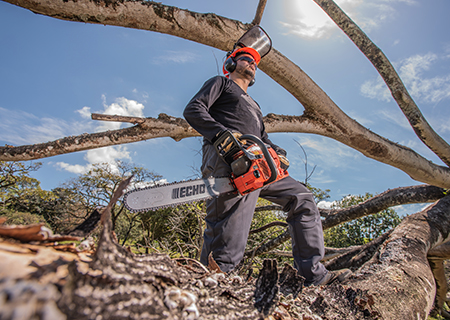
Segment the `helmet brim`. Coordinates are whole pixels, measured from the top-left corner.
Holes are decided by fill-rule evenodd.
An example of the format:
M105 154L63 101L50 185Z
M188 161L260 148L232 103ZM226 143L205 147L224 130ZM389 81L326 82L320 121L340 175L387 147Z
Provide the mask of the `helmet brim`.
M238 55L246 53L252 56L256 63L258 65L261 59L261 57L259 53L254 49L250 47L243 47L245 48L241 48L234 51L232 51L234 52L230 55L234 58Z

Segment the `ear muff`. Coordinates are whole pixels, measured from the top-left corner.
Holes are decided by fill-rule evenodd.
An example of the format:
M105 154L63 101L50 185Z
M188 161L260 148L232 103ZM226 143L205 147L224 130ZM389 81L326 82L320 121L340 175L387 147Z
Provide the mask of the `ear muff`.
M236 61L235 61L233 56L230 56L225 60L224 65L224 69L230 73L232 73L236 68Z

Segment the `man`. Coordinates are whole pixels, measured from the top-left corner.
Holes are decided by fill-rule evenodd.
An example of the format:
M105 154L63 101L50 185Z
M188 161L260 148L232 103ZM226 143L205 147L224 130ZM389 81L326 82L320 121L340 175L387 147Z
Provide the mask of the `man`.
M201 255L201 262L207 265L210 252L223 272L229 272L240 262L243 256L255 206L259 197L281 205L287 213L287 220L292 238L292 245L295 268L305 279L305 285L319 285L329 283L343 274L328 272L320 262L324 255L323 232L319 213L312 194L304 185L288 176L242 197L235 194L225 194L207 201L206 229L204 233L204 242ZM203 150L202 174L204 178L229 176L231 172L230 166L217 155L213 144L224 131L229 130L238 137L242 134L251 134L257 136L276 151L282 163L287 164L286 151L271 142L264 128L263 116L259 106L246 92L254 80L256 69L261 57L257 51L249 47L234 50L224 63L224 72L228 77L217 76L209 79L187 105L184 112L184 116L188 123L204 137Z

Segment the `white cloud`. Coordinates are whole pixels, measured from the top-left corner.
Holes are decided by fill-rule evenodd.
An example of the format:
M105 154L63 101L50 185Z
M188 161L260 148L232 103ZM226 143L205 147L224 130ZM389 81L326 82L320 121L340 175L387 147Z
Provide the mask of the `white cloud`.
M287 34L294 34L300 37L308 39L328 38L339 29L323 10L312 0L288 0L284 2L285 4L285 15L289 22L279 22L288 30ZM352 0L337 0L336 2L346 14L366 32L379 27L382 22L391 19L395 16L396 12L392 5L396 2L402 2L409 5L415 5L417 2L413 0L376 0L372 1Z
M56 118L39 118L32 114L21 111L8 110L0 107L0 116L2 120L0 123L0 139L8 144L23 145L41 143L58 139L69 136L78 135L85 132L98 132L116 129L131 124L123 124L119 122L94 121L90 120L91 114L91 108L86 106L76 111L83 119L90 119L86 121L65 120ZM129 151L123 146L115 146L91 150L87 151L84 158L86 162L85 164L71 164L63 162L58 162L54 165L62 170L78 174L86 172L95 163L107 163L114 164L119 159L132 161ZM106 102L106 97L102 96L104 110L98 113L127 116L144 117L143 111L144 105L136 101L127 99L123 97L117 99L112 103L108 105Z
M84 158L87 163L83 165L78 164L74 165L62 162L54 164L61 169L78 174L87 172L95 163L108 163L112 166L112 170L118 170L115 166L117 160L132 160L130 153L125 146L111 146L87 151ZM134 100L130 100L124 97L117 98L114 102L108 105L106 102L106 96L102 94L103 106L104 110L98 113L113 115L144 117L143 111L144 109L144 105ZM114 122L100 121L94 131L100 132L119 129L130 124L124 124L120 122ZM90 119L90 107L83 107L82 109L77 111L80 115L84 116L88 114ZM133 92L137 92L136 88Z
M58 139L63 137L80 134L84 132L88 132L92 130L92 124L90 123L75 121L68 121L60 119L47 117L39 118L32 114L21 111L8 110L0 107L0 117L2 120L0 123L0 139L5 142L17 145L23 145L41 143Z
M444 133L446 132L450 132L450 123L448 121L444 121L439 127L440 131Z
M400 109L395 108L397 109L392 110L380 109L378 110L378 114L384 119L392 123L405 129L409 130L411 129L411 125L410 124L406 118L400 110Z
M330 209L334 207L337 203L337 201L327 201L323 200L317 203L317 207L323 209Z
M86 153L85 159L90 163L94 164L95 163L114 163L116 159L123 159L132 160L126 146L115 146L113 147L107 147L90 150Z
M182 64L195 61L198 59L198 55L194 53L190 52L182 51L176 51L168 50L170 51L166 51L164 55L157 57L153 58L152 61L153 64L174 63Z
M404 217L424 210L428 207L434 204L432 203L422 203L420 204L415 204L401 205L392 207L393 211L394 209L400 217Z
M330 168L347 167L354 160L360 157L360 154L354 150L334 140L318 136L302 136L297 139L306 151L308 156L308 160L310 166L320 163L322 167ZM331 153L333 156L329 157Z
M360 90L363 96L373 99L378 99L378 100L387 102L391 101L391 94L385 83L381 77L378 77L374 80L370 80L366 81L361 85Z
M140 117L144 117L143 111L144 109L144 105L134 100L130 100L123 97L117 98L111 105L107 105L105 101L106 99L103 95L103 104L104 110L102 114L114 115L129 116ZM96 131L99 132L103 131L119 129L125 125L120 122L112 122L102 121L98 126Z
M86 172L87 170L86 166L80 165L79 164L73 165L63 162L58 162L54 164L56 165L55 166L66 171L77 174L82 174Z
M86 106L79 110L76 110L76 112L78 112L81 116L82 118L89 119L91 118L91 112L90 107L89 107Z
M450 74L428 77L428 71L436 72L437 68L431 68L442 58L433 53L428 53L423 55L415 55L403 60L396 64L399 75L411 95L416 101L437 103L442 100L450 97ZM391 101L391 93L379 75L377 79L364 82L360 89L363 96L384 101Z
M326 185L336 182L335 175L333 174L336 170L348 168L360 158L361 154L354 150L334 140L320 136L306 135L301 135L293 139L302 145L307 155L307 160L308 172L306 172L304 155L299 147L289 147L288 157L290 161L290 173L301 181L305 181L306 175L312 174L308 181L315 185L321 184Z
M442 76L437 76L430 78L426 78L425 72L430 70L431 65L439 59L437 55L432 53L429 53L425 55L416 55L405 60L400 68L400 75L411 94L415 98L424 101L436 103L446 98L450 97L450 74Z
M73 165L63 162L58 162L54 165L66 171L78 174L82 174L86 172L91 168L93 164L98 163L109 163L112 167L113 172L118 172L118 169L116 165L116 160L122 159L131 160L129 152L125 146L111 146L87 151L84 158L88 163L84 165L77 164Z

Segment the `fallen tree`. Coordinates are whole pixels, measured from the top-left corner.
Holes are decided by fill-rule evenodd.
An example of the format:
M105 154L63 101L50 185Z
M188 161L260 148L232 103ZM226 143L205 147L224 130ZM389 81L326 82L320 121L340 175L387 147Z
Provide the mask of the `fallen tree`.
M368 157L398 168L416 180L436 187L437 195L431 192L428 198L421 198L420 202L436 201L432 206L409 217L379 244L372 257L360 267L356 268L353 276L345 286L333 286L306 289L293 304L301 309L294 308L297 315L318 316L326 319L344 316L349 319L360 319L377 317L385 319L424 319L433 306L436 287L427 257L429 250L447 242L449 233L449 199L440 188L450 188L449 145L432 130L407 92L397 74L383 54L351 20L330 0L317 1L319 4L373 63L391 90L392 94L419 137L447 166L432 163L411 149L388 140L365 128L347 115L296 65L276 50L272 50L258 67L294 96L306 108L302 116L286 116L270 114L264 118L267 132L303 132L327 136L347 145ZM261 1L254 21L249 24L211 14L203 14L152 2L79 0L75 2L58 0L46 1L6 0L34 12L65 20L121 26L169 34L228 51L236 39L260 19L266 1ZM80 295L80 288L93 282L102 284L104 298L121 286L128 288L139 287L142 293L149 289L153 300L144 300L144 294L124 304L132 306L153 301L155 314L180 317L192 304L171 308L160 294L170 286L188 285L177 280L177 275L184 275L174 264L161 257L137 257L128 254L109 237L107 218L104 218L105 230L94 260L84 272L75 265L70 269L72 286L65 286L58 307L69 317L81 316L82 309L71 307L70 300L89 303L94 294L88 290ZM101 119L138 123L131 128L64 138L51 142L30 146L0 147L0 160L11 161L30 160L72 152L162 137L170 137L177 140L198 135L184 120L161 114L158 118L132 119L119 118ZM240 300L235 310L245 310L248 315L270 314L277 299L277 289L264 296L252 296L262 303L249 305ZM337 224L380 207L374 199L366 208L350 208L344 213L328 213L324 221L325 227ZM87 319L94 311L105 315L124 309L120 293L114 301L102 298L94 301L84 314ZM282 287L273 262L268 262L262 273L266 277L258 282L272 288ZM154 261L154 267L144 271L144 281L138 279L139 272L136 268L116 270L117 265L141 266L143 261ZM233 297L233 290L223 292L218 296ZM231 318L238 318L238 313L229 310ZM286 235L271 243L286 241ZM449 256L445 253L439 256L440 261ZM107 257L116 262L112 268ZM258 286L253 292L264 292ZM141 308L137 314L142 315L146 312ZM201 309L206 318L209 311ZM167 271L157 270L164 265ZM197 315L192 306L193 316Z
M210 260L209 271L191 259L170 260L165 254L135 255L117 243L112 233L111 208L120 197L130 179L120 184L109 205L103 210L101 221L104 229L92 259L68 258L55 253L49 255L38 263L38 256L28 258L36 270L26 276L22 273L19 277L11 270L4 272L0 288L9 298L4 301L0 315L4 318L13 318L15 308L23 304L29 317L40 317L52 315L54 319L90 319L98 317L121 319L165 318L182 319L261 319L272 315L280 319L319 317L323 319L418 319L425 319L434 302L434 277L428 266L427 253L434 247L434 258L448 257L448 250L441 245L447 241L450 233L450 197L446 196L427 209L408 217L394 230L362 248L352 250L328 262L330 268L336 260L347 261L347 266L353 269L354 273L346 283L302 289L303 280L292 267L286 265L280 272L275 260L266 260L257 278L244 281L239 269L229 275L221 274ZM0 256L7 260L18 253L26 253L10 246L5 254L5 241L0 245ZM358 250L368 253L364 259L348 259ZM39 241L52 241L55 236L50 236ZM35 245L27 247L43 254ZM399 308L399 303L409 308ZM368 261L359 267L360 261ZM25 232L17 229L16 234ZM31 231L25 231L28 238Z

